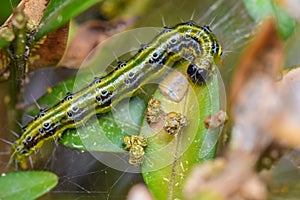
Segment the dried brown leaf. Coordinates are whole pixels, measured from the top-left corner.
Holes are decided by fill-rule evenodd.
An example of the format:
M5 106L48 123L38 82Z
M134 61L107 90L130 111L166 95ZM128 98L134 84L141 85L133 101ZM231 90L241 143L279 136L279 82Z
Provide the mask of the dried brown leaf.
M186 94L188 89L188 81L185 76L182 75L182 73L176 71L170 73L171 75L167 77L160 83L159 88L162 93L164 96L172 101L176 102L180 102Z
M262 200L266 199L267 195L267 190L265 185L259 177L255 175L252 175L252 177L248 177L250 178L245 182L240 191L238 196L244 198L242 199L257 200Z
M202 164L203 165L197 165L192 169L185 185L184 186L183 193L186 198L194 198L201 191L203 191L203 188L206 182L207 182L218 175L224 168L226 163L225 159L216 159L216 160Z
M263 183L256 174L255 175L251 169L253 168L255 159L252 155L248 154L242 154L235 152L235 154L228 155L227 159L222 159L220 158L210 162L197 166L192 170L190 175L185 185L184 190L184 194L187 199L196 199L203 196L208 194L206 193L214 194L215 198L212 199L243 199L260 200L265 199L266 195L266 189ZM244 156L243 162L239 162L241 161L235 156Z
M61 59L65 51L65 49L67 44L69 25L68 23L60 28L53 32L49 34L43 39L36 44L32 50L29 59L29 68L30 70L34 70L43 67L52 66L57 64Z
M275 80L278 75L283 63L283 44L276 31L276 26L274 21L271 17L271 19L264 21L259 27L261 30L258 31L254 39L246 50L241 58L234 76L231 87L231 92L230 96L231 98L231 102L234 102L236 97L247 82L251 80L255 75L263 73L264 74L271 77Z
M32 23L38 25L41 20L44 14L44 12L49 2L49 0L37 0L31 1L33 0L22 0L17 7L18 8L23 9L23 10L25 14ZM3 25L3 27L6 27L11 25L11 23L13 15L11 15L6 21Z
M277 85L280 91L281 99L283 105L281 110L279 114L275 116L273 121L270 125L270 129L272 130L272 134L275 138L278 143L283 144L290 147L299 147L300 143L300 139L299 135L300 131L300 107L299 103L300 97L299 91L300 87L300 68L295 67L295 68L289 71L284 75L282 79Z
M47 6L50 1L51 0L33 0L35 1L29 0L24 0L19 4L23 6L24 4L24 12L27 16L33 23L34 24L39 24L44 14L44 12Z
M277 92L274 81L270 79L270 77L263 75L253 77L251 81L246 84L240 92L236 102L233 108L233 113L234 127L232 132L231 149L233 151L245 151L254 154L258 157L262 152L270 143L272 139L269 128L269 125L273 119L273 116L277 115L278 111L281 105Z
M281 40L276 31L275 23L271 17L269 20L265 21L260 25L261 29L243 54L232 83L231 94L232 112L235 125L233 131L233 140L230 146L237 151L245 151L253 153L258 157L269 144L271 140L270 132L268 128L273 116L277 114L280 104L277 88L275 86L275 81L277 78L283 63L283 45Z

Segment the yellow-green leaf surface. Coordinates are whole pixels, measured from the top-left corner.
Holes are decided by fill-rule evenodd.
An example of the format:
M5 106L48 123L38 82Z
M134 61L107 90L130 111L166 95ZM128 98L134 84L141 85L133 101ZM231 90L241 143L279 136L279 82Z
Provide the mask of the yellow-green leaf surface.
M0 175L0 200L28 200L35 199L44 194L50 190L58 183L58 179L56 175L52 173L43 171L21 171L17 172L13 172Z
M187 91L183 99L179 102L175 102L170 100L158 90L154 95L155 98L161 101L162 108L166 113L171 112L179 112L185 115L188 121L188 125L182 129L182 131L176 135L170 135L163 130L155 130L149 127L145 121L141 133L148 137L148 147L145 149L146 153L142 167L142 171L144 179L148 187L156 199L182 199L181 192L186 177L190 169L194 164L202 162L206 160L211 159L215 156L216 146L219 133L219 128L212 130L207 130L204 126L204 121L207 116L220 110L220 100L218 80L218 75L213 75L206 85L202 86L196 84L190 83ZM184 74L186 67L180 66L179 70ZM171 73L169 76L179 76ZM222 96L220 98L226 98Z

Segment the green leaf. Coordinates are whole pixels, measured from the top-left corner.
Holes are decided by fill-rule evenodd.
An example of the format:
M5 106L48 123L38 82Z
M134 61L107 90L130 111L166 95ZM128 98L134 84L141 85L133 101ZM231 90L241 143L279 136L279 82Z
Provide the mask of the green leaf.
M276 18L277 22L277 27L278 31L283 38L283 39L287 39L293 32L296 26L296 21L282 8L274 1L272 0L243 0L245 6L251 16L254 20L259 21L269 16L273 16Z
M1 0L0 13L0 25L2 25L7 19L12 12L12 6L15 7L17 6L20 0Z
M3 200L16 200L14 199L22 200L22 199L26 200L35 199L44 194L53 188L58 183L58 179L56 175L52 173L44 171L20 171L18 172L14 172L3 174L0 178L0 199Z
M79 0L51 0L46 10L39 26L37 29L36 34L34 40L37 41L41 39L44 36L60 27L74 17L94 4L98 2L100 2L100 0L83 0L85 1Z
M201 86L191 83L183 100L178 103L172 102L165 97L158 89L153 97L160 100L165 112L183 112L188 121L188 126L184 128L177 136L169 135L163 129L156 133L145 122L141 133L148 137L148 145L145 150L146 152L142 168L143 177L148 187L156 199L182 199L182 188L186 177L191 167L196 164L213 158L215 155L219 129L207 130L204 126L204 120L207 116L220 110L219 89L217 76L214 74L205 86ZM180 70L184 75L186 67L180 65ZM221 98L226 98L222 96Z
M5 47L9 45L9 42L7 40L0 38L0 49Z

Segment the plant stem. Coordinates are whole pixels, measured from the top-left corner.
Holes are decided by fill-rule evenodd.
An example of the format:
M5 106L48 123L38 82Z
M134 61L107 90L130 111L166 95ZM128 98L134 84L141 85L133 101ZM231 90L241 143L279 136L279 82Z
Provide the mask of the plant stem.
M20 120L21 114L18 108L18 103L22 102L22 96L23 90L22 90L25 79L26 71L26 63L27 59L26 50L26 27L27 19L25 15L21 9L16 9L13 16L12 21L13 30L15 34L15 39L7 50L9 55L11 59L10 68L11 75L10 94L10 100L8 104L8 112L9 116L8 117L9 121L10 129L14 129L16 128L15 124L16 120Z

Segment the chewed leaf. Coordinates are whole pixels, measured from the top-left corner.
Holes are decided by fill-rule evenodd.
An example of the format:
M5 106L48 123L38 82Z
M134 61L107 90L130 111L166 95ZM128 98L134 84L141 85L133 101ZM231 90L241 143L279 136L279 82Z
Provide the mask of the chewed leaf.
M12 200L16 199L21 200L26 200L35 199L44 194L50 190L58 183L58 179L56 175L52 173L48 172L40 171L22 171L18 172L14 172L6 174L2 174L0 178L0 199L7 200Z
M278 5L279 4L272 0L243 0L245 6L249 13L252 17L254 20L258 21L266 17L270 16L274 16L277 20L277 28L279 32L284 39L287 39L293 32L296 26L296 21L290 16L288 14L285 10Z
M180 76L186 79L184 75L185 66L179 66L183 74L179 75L178 72L174 73L170 73L171 78L169 82L163 82L165 87L173 87L174 83L179 82L178 90L171 89L177 92L175 95L167 92L162 87L154 93L154 98L160 101L162 111L173 120L174 112L179 113L179 122L183 125L179 132L170 131L174 122L168 123L169 118L161 117L162 123L160 121L152 123L150 118L150 123L145 121L141 132L147 139L148 146L146 147L144 161L142 167L142 171L145 182L152 193L157 199L182 199L182 186L190 169L194 164L202 162L206 160L211 159L215 156L216 146L219 132L219 128L211 130L207 130L204 125L204 121L207 116L220 110L220 100L218 80L217 75L213 75L207 83L203 86L183 81L178 81ZM172 96L176 97L181 96L181 90L185 94L179 102L177 97L172 100ZM187 83L188 88L186 91L183 85ZM147 112L153 114L150 110L148 105ZM184 123L182 116L188 121Z

